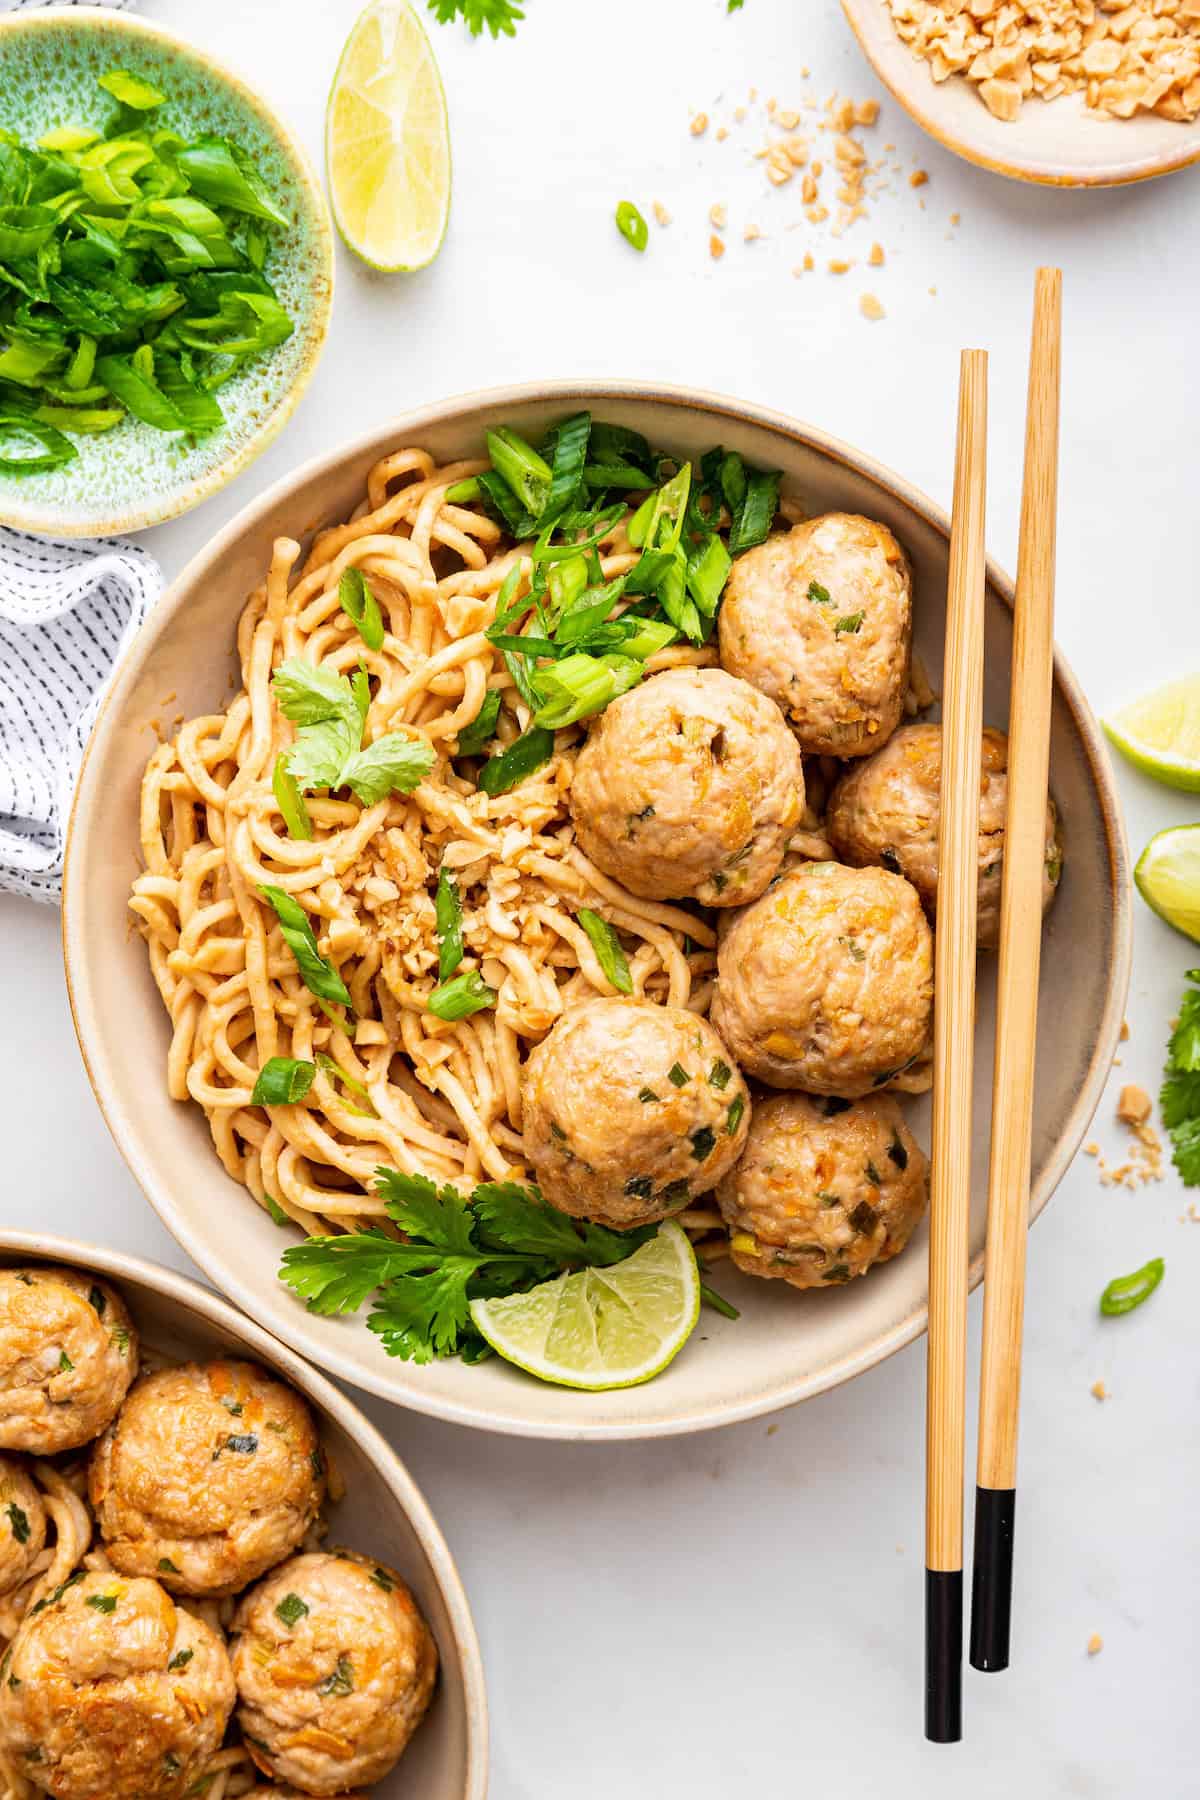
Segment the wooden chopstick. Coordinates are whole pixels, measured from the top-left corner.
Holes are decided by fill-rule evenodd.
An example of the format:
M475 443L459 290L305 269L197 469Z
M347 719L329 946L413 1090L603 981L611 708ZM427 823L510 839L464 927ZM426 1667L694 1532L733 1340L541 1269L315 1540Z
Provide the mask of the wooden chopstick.
M970 349L962 353L944 664L937 921L935 955L934 1072L929 1265L929 1333L927 1379L925 1734L937 1743L961 1738L964 1438L977 913L978 846L983 696L987 395L987 355Z
M1043 267L1037 273L1029 377L1024 476L1012 656L1007 815L1000 933L988 1204L970 1651L971 1665L986 1671L1004 1669L1009 1660L1017 1443L1041 933L1045 824L1051 720L1061 341L1061 271Z

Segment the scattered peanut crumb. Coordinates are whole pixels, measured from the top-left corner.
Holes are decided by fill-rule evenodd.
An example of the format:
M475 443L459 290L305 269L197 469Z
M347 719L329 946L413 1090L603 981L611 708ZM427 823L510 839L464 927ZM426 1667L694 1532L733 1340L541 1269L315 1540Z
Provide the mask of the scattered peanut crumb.
M886 316L884 307L876 296L871 293L865 293L860 297L859 308L863 317L872 321L882 320Z
M767 1427L766 1434L769 1437L775 1434L779 1429L778 1424L772 1424Z
M806 252L803 261L803 267L806 272L812 272L815 268L815 259L812 252Z
M1090 1392L1097 1401L1103 1402L1109 1398L1109 1393L1103 1380L1098 1380L1091 1385Z
M950 213L950 224L956 228L960 223L961 215L957 212Z
M927 184L929 179L928 173L923 169L916 169L910 174L909 181L909 186L914 189L920 188Z
M1130 1029L1127 1021L1123 1019L1119 1035L1119 1040L1123 1042L1128 1041L1130 1034Z
M1152 1111L1152 1102L1149 1095L1139 1085L1130 1083L1122 1087L1117 1104L1117 1118L1123 1123L1131 1125L1143 1125L1150 1118Z
M884 265L885 261L885 255L882 246L877 242L872 245L868 258L869 265L873 267L880 267Z
M652 213L657 224L661 227L665 227L671 224L672 216L666 207L657 200L652 203Z
M759 240L763 235L759 226L754 223L748 223L744 229L743 238L743 242L750 243Z
M707 114L701 111L693 115L689 127L692 136L702 136L707 129L709 121Z
M828 269L831 274L842 275L849 272L853 265L851 261L844 259L837 258L829 260Z
M1087 1653L1089 1657L1094 1657L1100 1653L1103 1648L1103 1638L1097 1633L1093 1633L1089 1638L1087 1644Z
M747 110L745 106L740 106L735 108L734 117L736 122L743 123L747 115Z
M723 203L715 203L710 207L709 214L710 223L718 230L724 230L727 224L727 209Z
M855 123L861 126L873 126L878 120L880 109L879 101L870 99L857 104L854 110L854 117Z
M929 295L936 297L938 290L936 286L931 286L928 290Z
M800 122L800 114L794 110L787 109L776 112L774 122L782 129L789 132L795 131Z
M1100 1146L1095 1140L1091 1140L1083 1145L1083 1153L1092 1157L1098 1157L1100 1153Z
M715 135L716 141L721 142L725 141L729 134L726 127L722 126L717 129Z
M718 260L725 254L726 246L722 239L714 234L709 237L709 251L711 259Z

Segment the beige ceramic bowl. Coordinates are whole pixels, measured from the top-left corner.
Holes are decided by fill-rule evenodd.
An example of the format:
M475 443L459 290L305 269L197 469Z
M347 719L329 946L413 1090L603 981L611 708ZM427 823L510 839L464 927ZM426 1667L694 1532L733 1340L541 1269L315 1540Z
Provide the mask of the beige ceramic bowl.
M370 1552L396 1567L411 1587L438 1644L441 1671L430 1710L392 1776L371 1790L374 1800L412 1800L435 1795L441 1800L485 1800L487 1789L488 1727L483 1669L473 1621L454 1561L423 1497L395 1453L353 1403L303 1361L197 1283L159 1265L74 1240L0 1230L0 1267L41 1262L76 1266L111 1280L125 1297L145 1342L179 1359L231 1355L247 1357L267 1367L304 1395L316 1414L321 1440L346 1483L346 1496L331 1510L331 1541Z
M96 1096L130 1168L170 1229L215 1283L252 1316L321 1366L384 1397L457 1422L516 1433L575 1438L622 1438L690 1431L740 1419L805 1398L863 1371L920 1334L926 1322L927 1266L924 1231L906 1254L843 1289L807 1295L720 1269L715 1282L743 1311L735 1324L706 1311L691 1343L664 1374L642 1387L591 1396L541 1384L497 1360L472 1368L452 1359L420 1367L389 1359L359 1319L310 1316L276 1279L282 1233L219 1165L202 1112L167 1099L164 1077L169 1025L125 903L138 862L138 790L144 763L155 742L150 719L217 709L228 699L235 623L246 593L262 576L272 539L346 517L360 498L367 469L393 446L420 443L442 459L478 453L485 428L507 421L534 438L549 421L586 405L595 416L634 427L670 450L695 457L719 442L785 474L785 487L813 512L845 508L884 520L904 543L915 565L917 645L937 682L943 650L948 525L927 499L896 477L822 434L773 413L688 390L594 382L492 391L421 409L308 466L272 489L224 530L183 573L144 629L114 681L84 763L70 830L64 909L65 956L76 1025ZM1096 722L1061 659L1054 693L1052 781L1065 823L1066 873L1046 930L1034 1147L1034 1213L1044 1206L1083 1136L1114 1054L1128 979L1130 919L1127 860L1115 789ZM980 960L972 1250L974 1280L982 1264L995 961ZM1006 721L1011 636L1010 583L993 568L987 603L987 720ZM916 1122L928 1142L927 1107Z
M1200 160L1200 120L1187 124L1144 113L1129 120L1114 120L1088 111L1081 93L1049 103L1027 101L1015 122L1005 123L992 115L969 81L956 77L935 84L928 64L918 59L897 35L887 0L842 0L844 12L875 72L909 114L939 143L971 162L1013 178L1061 188L1122 185L1162 175Z

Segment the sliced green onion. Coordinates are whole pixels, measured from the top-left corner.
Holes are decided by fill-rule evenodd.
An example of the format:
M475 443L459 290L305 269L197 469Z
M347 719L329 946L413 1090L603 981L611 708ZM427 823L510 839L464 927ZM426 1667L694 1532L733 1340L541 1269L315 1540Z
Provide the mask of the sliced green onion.
M859 611L836 620L834 627L834 635L852 634L858 634L865 616L864 611Z
M468 504L479 500L484 491L477 477L469 477L447 488L444 498L449 504Z
M549 491L539 517L539 527L559 517L571 504L581 487L591 427L591 415L584 411L565 420L556 429Z
M539 685L546 697L535 715L535 726L559 729L602 710L616 697L641 681L644 673L642 664L634 658L613 654L594 656L581 652L562 658L550 668L539 671Z
M586 589L588 580L587 564L583 554L550 564L547 577L551 601L557 615L561 615L569 611Z
M553 732L534 725L499 755L491 758L480 771L478 785L484 792L493 797L509 791L550 760L554 750Z
M486 984L477 970L470 970L436 987L427 999L428 1010L443 1021L455 1021L494 1006L496 998L495 991Z
M701 1282L699 1288L701 1301L726 1318L737 1321L740 1317L740 1311L731 1303L725 1299L705 1283Z
M259 891L276 912L284 939L293 953L302 979L314 996L326 1006L330 1003L351 1007L351 997L338 971L319 954L315 934L307 914L291 894L273 885L259 883Z
M59 225L59 215L50 207L43 205L0 205L0 261L11 262L34 254L54 235Z
M444 983L462 963L464 952L462 929L462 906L458 888L444 864L439 872L435 903L436 928L439 944L439 980Z
M312 824L299 785L287 767L287 752L277 755L272 776L273 792L288 834L292 839L307 841L313 838Z
M614 927L594 910L582 907L576 915L594 950L602 971L609 983L622 994L632 994L633 986L626 957Z
M689 554L687 562L687 589L701 614L709 618L715 615L719 600L732 565L730 554L721 538L713 534L705 544Z
M25 415L0 409L0 475L17 475L43 473L64 466L77 456L76 448L61 432L51 425L37 422Z
M355 625L368 648L376 652L382 650L384 639L384 628L380 606L377 599L361 571L357 567L351 566L343 570L339 580L338 594L340 607Z
M592 428L589 448L595 462L605 464L632 463L643 469L652 463L653 455L647 439L639 433L623 426L596 421Z
M626 639L622 646L622 654L644 661L657 654L678 639L679 631L665 620L638 617L631 621L636 624L636 632Z
M729 555L736 556L764 541L769 533L778 509L781 478L779 471L751 471L747 477L744 499L731 527L728 544Z
M174 161L194 191L214 206L228 208L284 227L289 222L272 197L251 163L237 145L218 137L205 137L176 151Z
M149 111L164 103L166 96L145 80L124 69L113 69L98 78L98 85L107 91L122 104L138 111Z
M339 1082L362 1099L364 1103L363 1107L355 1106L343 1099L342 1103L350 1110L364 1116L373 1117L377 1116L370 1099L369 1091L363 1083L344 1069L326 1052L315 1052L315 1062L331 1081Z
M1165 1271L1164 1258L1158 1257L1148 1262L1139 1270L1129 1275L1116 1278L1108 1284L1101 1295L1099 1305L1101 1313L1107 1316L1117 1316L1130 1312L1143 1303L1162 1281Z
M596 464L588 464L583 471L583 483L588 489L599 490L613 488L625 491L645 490L652 489L655 485L653 476L628 463Z
M310 1091L317 1070L313 1061L273 1056L260 1069L251 1096L252 1104L269 1106L295 1103L304 1099Z
M621 201L616 208L615 221L618 229L627 242L638 252L644 252L647 246L649 235L647 222L641 212L631 201Z
M482 753L486 745L494 736L501 704L500 689L490 688L486 692L478 713L472 721L458 733L456 754L463 756L474 756Z
M185 429L184 418L172 400L161 390L153 376L135 363L133 357L107 355L96 358L96 375L111 394L123 404L134 417L160 430L173 431Z
M536 520L545 506L552 485L552 470L530 444L509 428L503 426L486 434L486 444L494 469L527 512Z

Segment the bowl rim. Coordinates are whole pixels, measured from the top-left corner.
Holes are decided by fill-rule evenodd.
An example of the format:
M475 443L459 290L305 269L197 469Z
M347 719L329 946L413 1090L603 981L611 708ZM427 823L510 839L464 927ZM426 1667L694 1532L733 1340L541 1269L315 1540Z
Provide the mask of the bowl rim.
M910 117L937 143L970 163L1014 180L1055 189L1079 189L1124 186L1157 178L1200 162L1200 121L1195 122L1177 151L1166 151L1150 155L1132 155L1087 167L1034 161L1018 155L1015 140L1012 160L991 154L950 129L922 97L918 88L901 82L876 49L872 38L871 15L887 9L887 0L842 0L842 9L858 43L874 73ZM926 76L932 89L934 84L923 65L913 56L913 70Z
M102 1115L129 1170L170 1232L196 1264L248 1314L261 1308L262 1298L236 1269L221 1267L208 1244L179 1217L171 1194L146 1166L136 1137L106 1103L89 1050L90 1025L72 921L85 902L74 876L81 821L101 746L135 672L171 626L197 579L222 561L229 546L298 487L383 444L412 440L413 434L452 423L467 413L496 412L530 403L565 407L640 402L705 413L780 434L875 482L927 522L949 544L949 518L923 492L884 466L824 431L768 408L698 388L649 381L584 378L514 384L472 391L410 410L312 458L278 481L228 523L181 571L131 645L110 683L84 754L68 823L61 928L68 1000L86 1074ZM585 1414L567 1425L431 1397L398 1381L390 1365L366 1369L330 1345L317 1348L307 1334L307 1314L299 1306L289 1337L329 1373L388 1401L453 1423L508 1435L574 1441L625 1441L679 1435L740 1422L796 1404L866 1371L916 1339L927 1326L927 1300L853 1352L811 1374L771 1382L734 1404L702 1408L659 1419L589 1423ZM1056 645L1054 675L1080 737L1098 797L1108 851L1114 949L1105 1003L1088 1067L1064 1128L1030 1197L1030 1223L1043 1211L1079 1147L1101 1096L1116 1051L1129 986L1132 939L1132 894L1129 858L1117 789L1102 732L1073 673ZM986 580L1011 611L1015 592L1010 577L989 557ZM983 1251L968 1266L971 1290L983 1279Z
M462 1800L486 1800L489 1750L487 1695L481 1651L468 1599L455 1560L424 1496L398 1454L351 1398L343 1394L323 1373L236 1308L189 1276L139 1256L72 1238L0 1227L0 1258L23 1256L90 1269L114 1280L140 1283L164 1298L198 1313L245 1344L257 1358L272 1366L361 1447L402 1508L428 1560L446 1610L462 1676L466 1731L467 1777Z
M291 163L315 232L322 268L313 314L311 344L295 378L266 419L231 455L181 489L175 487L162 499L127 505L122 509L80 520L37 509L36 502L13 512L6 495L0 522L20 531L71 539L105 537L144 530L182 516L226 486L268 448L291 418L312 379L324 349L331 324L336 263L331 215L319 178L305 146L273 106L230 66L180 33L133 13L102 6L74 4L0 13L0 49L7 33L67 31L98 22L133 38L165 45L188 54L263 122Z

